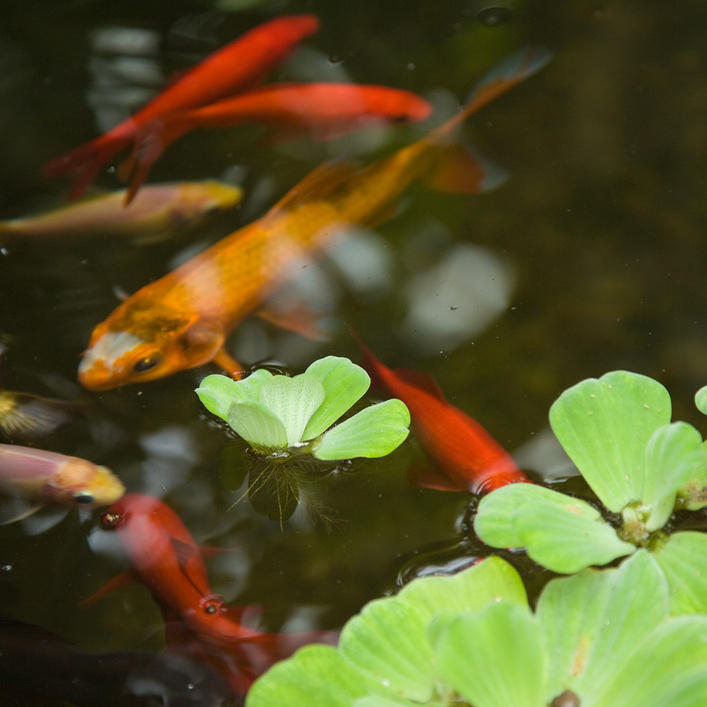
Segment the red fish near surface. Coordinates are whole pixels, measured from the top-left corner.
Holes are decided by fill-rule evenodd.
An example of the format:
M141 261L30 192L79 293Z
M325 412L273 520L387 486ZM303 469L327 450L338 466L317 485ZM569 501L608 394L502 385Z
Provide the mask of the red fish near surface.
M212 54L169 87L134 115L99 137L51 161L44 166L46 176L59 177L70 173L75 180L69 198L77 198L93 180L103 166L115 153L131 144L137 130L150 121L169 113L202 105L254 86L276 65L285 59L297 44L318 29L319 21L314 15L282 16L255 28L238 39Z
M282 129L285 136L307 131L316 139L326 139L340 136L369 122L401 122L422 120L429 116L431 108L428 102L407 91L381 86L338 83L291 83L270 85L191 110L167 114L146 124L137 135L131 159L137 165L129 191L129 200L135 194L146 177L151 166L171 143L193 129L227 127L246 122L257 121Z
M198 644L198 650L189 645L191 655L205 659L215 656L219 661L215 667L228 669L227 679L242 691L261 673L277 660L285 657L304 644L319 641L334 643L337 634L324 631L293 634L274 634L262 633L241 624L234 616L240 616L241 610L224 608L221 600L211 590L200 549L176 513L159 499L136 493L126 495L101 515L101 524L104 529L115 531L131 566L131 571L117 576L84 602L88 603L103 596L110 590L134 580L141 582L150 590L168 620L172 644L176 635ZM178 619L178 625L174 626L173 619Z
M531 483L529 478L519 469L511 457L477 421L445 400L433 379L417 372L390 369L375 358L371 351L356 337L364 355L366 367L375 379L393 395L403 401L409 409L416 435L424 449L439 467L441 473L414 478L415 485L451 491L467 491L477 494L484 494L511 483L522 482Z

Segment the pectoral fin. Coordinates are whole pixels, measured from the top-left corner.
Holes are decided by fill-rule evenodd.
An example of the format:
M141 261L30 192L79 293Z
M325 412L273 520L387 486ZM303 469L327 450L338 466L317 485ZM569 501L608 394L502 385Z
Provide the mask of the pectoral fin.
M431 188L441 191L452 193L476 194L492 190L506 181L508 173L499 166L487 160L470 148L459 145L451 145L445 148L436 167L426 179L426 184Z
M467 492L468 488L457 483L445 474L431 467L417 467L410 470L408 474L408 478L411 484L418 487L450 492Z
M265 321L283 329L299 334L304 337L316 341L325 341L330 339L331 335L322 326L322 316L312 311L302 303L296 303L286 307L267 306L256 312L257 316Z
M107 582L95 592L81 600L78 605L82 608L93 604L102 599L116 589L132 585L139 581L132 571L126 571L115 576Z

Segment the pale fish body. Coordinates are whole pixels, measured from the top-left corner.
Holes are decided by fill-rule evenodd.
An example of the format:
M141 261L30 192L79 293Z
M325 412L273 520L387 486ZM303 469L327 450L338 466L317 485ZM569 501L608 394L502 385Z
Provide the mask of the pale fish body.
M0 236L37 237L95 235L127 236L166 231L186 226L214 212L233 208L241 201L242 193L240 187L212 180L191 182L180 182L149 185L143 188L129 206L123 206L126 189L95 197L64 207L33 216L0 222Z
M118 478L107 468L80 458L43 450L15 445L0 444L0 491L5 495L17 497L37 503L52 503L73 507L78 506L109 505L124 495L125 488Z

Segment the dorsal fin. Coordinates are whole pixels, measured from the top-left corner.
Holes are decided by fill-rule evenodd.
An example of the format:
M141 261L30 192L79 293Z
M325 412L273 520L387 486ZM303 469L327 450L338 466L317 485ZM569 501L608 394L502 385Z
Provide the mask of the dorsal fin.
M264 218L277 213L285 209L292 209L305 202L314 198L323 199L337 189L344 183L352 178L358 170L358 166L349 162L339 161L326 163L319 166L307 175L297 184L279 201L275 204Z

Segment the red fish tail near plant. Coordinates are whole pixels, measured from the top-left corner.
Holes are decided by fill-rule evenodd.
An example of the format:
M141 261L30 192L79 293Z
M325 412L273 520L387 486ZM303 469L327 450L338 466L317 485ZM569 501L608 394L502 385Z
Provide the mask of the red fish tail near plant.
M424 450L440 469L413 476L411 480L415 485L449 491L467 491L477 494L482 494L511 483L531 481L517 466L511 457L476 420L446 401L436 382L429 375L417 372L390 369L379 361L354 332L349 330L363 352L366 367L376 382L405 403L410 411L415 432Z
M170 86L134 115L103 135L47 163L42 170L49 177L59 177L70 174L74 180L70 196L75 199L85 190L105 164L119 151L131 143L137 130L151 120L175 111L206 104L221 97L241 91L257 84L272 68L285 59L298 43L318 29L318 19L312 15L280 17L253 29L225 47L212 54Z

